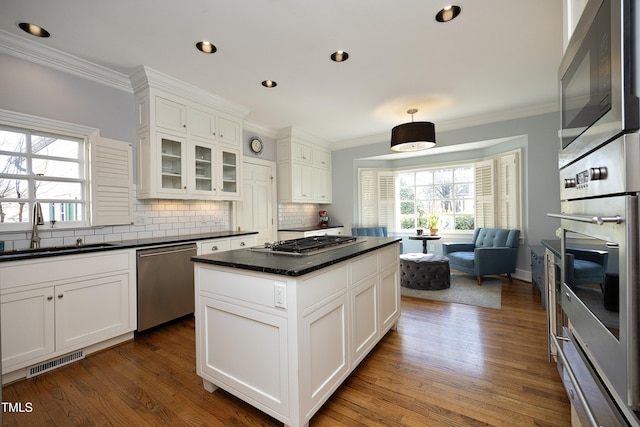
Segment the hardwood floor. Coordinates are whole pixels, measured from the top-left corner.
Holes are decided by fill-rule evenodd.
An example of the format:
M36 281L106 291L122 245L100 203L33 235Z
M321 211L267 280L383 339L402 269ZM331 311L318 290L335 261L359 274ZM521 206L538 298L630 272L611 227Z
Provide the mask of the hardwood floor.
M309 422L314 426L570 426L570 412L568 400L554 364L546 362L545 313L540 306L540 295L529 283L503 280L502 310L402 297L403 312L397 331L391 331ZM223 391L207 393L195 371L195 349L194 322L192 317L141 335L135 341L89 356L85 359L34 378L4 386L3 402L31 403L33 410L29 413L3 412L3 426L91 426L95 425L134 426L278 426L282 424Z

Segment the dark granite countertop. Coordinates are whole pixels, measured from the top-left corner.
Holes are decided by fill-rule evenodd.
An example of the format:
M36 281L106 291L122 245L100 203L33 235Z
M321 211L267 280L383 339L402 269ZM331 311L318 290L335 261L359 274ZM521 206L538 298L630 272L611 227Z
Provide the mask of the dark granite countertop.
M335 228L344 227L341 225L331 225L324 227L322 227L315 225L311 226L300 227L290 228L282 228L278 229L278 231L283 232L301 232L314 231Z
M331 250L313 255L296 256L259 252L243 249L219 253L197 256L190 258L195 262L229 267L260 272L289 276L301 276L330 266L354 257L400 242L400 238L367 237L360 238L358 243L342 247L337 247Z
M144 248L176 244L185 244L202 240L242 236L247 235L258 234L254 231L235 232L231 231L216 232L187 235L127 240L93 244L86 244L78 246L72 245L49 247L44 247L36 249L21 249L12 251L0 252L0 262L22 260L47 257L67 255L123 249L138 248Z

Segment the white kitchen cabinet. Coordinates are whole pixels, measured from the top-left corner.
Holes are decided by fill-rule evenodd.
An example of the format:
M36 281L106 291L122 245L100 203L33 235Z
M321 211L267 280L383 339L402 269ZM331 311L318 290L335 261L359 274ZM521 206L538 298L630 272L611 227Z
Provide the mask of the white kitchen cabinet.
M331 165L331 153L327 150L302 141L294 137L286 137L278 139L278 197L280 202L309 203L332 203Z
M11 371L13 366L19 366L22 362L41 359L53 353L55 348L54 305L54 299L55 291L53 286L39 289L14 293L2 297L1 308L2 334L2 362L3 372Z
M55 287L54 292L55 307L56 345L56 351L73 350L90 343L115 336L127 330L130 323L128 317L130 279L128 273L122 273L74 282Z
M196 242L197 250L197 255L202 255L227 251L231 250L247 248L257 245L257 234L249 234L251 235L246 235L231 237L204 240Z
M211 392L220 387L289 426L298 427L308 425L308 421L389 330L394 328L400 316L399 244L382 248L304 275L296 277L195 262L196 299L196 370L203 379L205 389Z
M234 114L235 108L230 106L231 112L220 111L220 103L211 96L205 96L203 91L195 91L183 84L144 67L132 76L137 107L137 198L142 199L155 198L174 199L241 200L242 174L242 118Z
M231 145L240 148L242 137L242 124L240 120L218 113L217 122L219 130L218 140L223 143Z
M162 129L186 135L187 131L187 124L186 105L182 103L171 100L161 96L155 96L155 118L156 126Z
M330 203L332 200L331 177L331 170L319 168L313 168L313 198L316 202L321 204Z
M82 349L88 353L98 350L105 341L111 345L132 338L136 325L136 281L135 250L131 249L8 262L3 263L0 273L0 296L2 323L2 361L3 383L25 376L27 367Z
M292 200L300 202L314 202L314 196L313 169L308 166L303 164L293 163L291 166L291 175L290 173Z

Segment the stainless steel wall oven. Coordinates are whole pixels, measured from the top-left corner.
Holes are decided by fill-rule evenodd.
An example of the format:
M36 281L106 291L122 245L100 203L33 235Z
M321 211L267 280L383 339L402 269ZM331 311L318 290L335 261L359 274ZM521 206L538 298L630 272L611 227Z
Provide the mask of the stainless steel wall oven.
M561 186L561 214L551 214L561 219L562 284L558 296L569 323L564 339L569 339L583 353L615 404L627 418L635 419L640 408L640 348L638 302L640 297L639 286L639 242L640 148L639 133L623 134L591 153L560 170Z

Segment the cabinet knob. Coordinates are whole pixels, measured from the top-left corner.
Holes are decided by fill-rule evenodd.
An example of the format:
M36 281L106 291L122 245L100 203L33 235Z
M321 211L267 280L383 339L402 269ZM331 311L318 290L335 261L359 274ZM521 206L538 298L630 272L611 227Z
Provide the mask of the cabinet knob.
M186 190L187 188L187 186L182 187Z
M181 125L184 127L182 128L186 128L187 127L186 124Z
M63 298L64 295L62 294L58 294L58 298L60 299Z
M49 300L49 301L53 299L53 296L49 296L48 295L47 300Z
M212 246L211 249L213 251L217 251L218 249L218 247L216 246Z
M243 247L245 246L245 242L244 241L240 243L240 246Z

